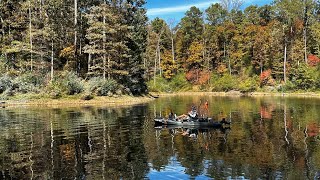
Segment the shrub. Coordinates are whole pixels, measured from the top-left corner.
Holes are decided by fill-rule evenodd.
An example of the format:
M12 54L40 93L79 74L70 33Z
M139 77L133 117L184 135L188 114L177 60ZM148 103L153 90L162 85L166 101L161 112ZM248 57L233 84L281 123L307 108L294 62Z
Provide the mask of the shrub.
M169 86L170 84L171 89L176 92L181 91L187 91L191 89L192 89L192 85L189 83L185 77L184 73L180 73L178 74L171 80Z
M171 92L174 90L170 87L169 82L171 81L167 81L165 78L158 76L157 76L154 82L154 79L150 80L147 84L149 89L149 91L154 92Z
M172 92L187 91L193 88L192 87L192 86L187 80L184 73L178 73L178 74L174 76L171 80L167 80L161 77L156 77L156 82L154 85L154 79L150 80L147 84L150 92Z
M0 77L0 94L6 91L14 89L13 88L13 80L7 75L3 75L5 76Z
M186 73L186 79L190 82L194 84L201 85L203 85L207 83L210 77L209 72L205 70L200 69L196 69L194 68L192 69Z
M263 71L260 75L260 85L261 87L265 85L269 86L273 86L275 83L274 79L272 77L272 73L270 69Z
M218 78L216 77L212 78L211 82L212 90L215 91L227 91L234 90L238 89L237 84L238 86L238 79L234 76L227 74L226 74L221 77L222 78Z
M258 77L250 77L244 80L245 81L240 81L239 86L239 90L242 92L251 92L256 91L259 85L258 86L259 82Z
M298 68L294 69L294 70L290 75L290 79L293 83L296 89L303 89L305 90L315 88L315 85L317 80L316 73L314 68L309 68L308 66L304 65L300 65Z
M112 79L104 79L100 77L95 77L91 79L90 79L88 83L89 89L90 92L95 94L99 96L107 96L109 92L114 93L116 92L118 85L116 81Z
M38 93L40 90L40 88L44 82L44 77L39 75L36 75L32 73L28 73L17 77L14 81L15 86L15 90L16 90L19 92L24 93L33 92Z
M58 94L63 93L63 94L72 95L80 93L83 91L84 87L82 80L73 72L66 72L68 73L63 73L59 75L58 75L49 83L48 88L50 92L53 92Z
M282 87L281 84L277 89L278 92L283 92L292 91L296 89L296 88L295 84L291 81L287 81L286 84L285 83Z

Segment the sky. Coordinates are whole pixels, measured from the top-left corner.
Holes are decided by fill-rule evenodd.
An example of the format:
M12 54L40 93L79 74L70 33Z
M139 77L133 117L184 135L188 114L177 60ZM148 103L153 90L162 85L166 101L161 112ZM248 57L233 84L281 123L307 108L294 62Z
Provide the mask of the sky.
M147 0L146 9L147 7L147 15L149 18L151 20L157 17L159 17L167 21L175 21L175 23L178 23L184 15L184 14L190 7L195 6L199 8L199 9L203 11L207 8L212 4L219 2L219 0ZM256 5L260 6L262 5L269 4L273 1L271 0L244 0L244 3L241 8L243 9L248 6L251 5Z

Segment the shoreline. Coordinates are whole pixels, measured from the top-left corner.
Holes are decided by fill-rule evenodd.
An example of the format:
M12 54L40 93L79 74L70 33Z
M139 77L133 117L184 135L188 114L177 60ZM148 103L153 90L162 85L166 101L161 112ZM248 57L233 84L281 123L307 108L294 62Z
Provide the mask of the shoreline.
M23 106L44 107L69 107L90 106L128 106L142 104L149 102L155 99L155 98L148 96L131 96L109 97L103 96L95 97L90 100L82 100L79 98L71 97L70 95L70 97L55 99L46 98L34 99L29 99L27 100L23 99L19 100L20 99L14 100L0 100L0 107L18 107Z
M162 97L169 96L189 96L193 95L208 96L212 96L231 97L277 97L301 97L316 98L320 98L320 93L313 92L297 93L289 93L269 92L257 92L243 93L236 91L231 91L229 92L181 92L171 93L167 93L149 92L154 96Z
M150 102L154 100L158 97L177 96L194 96L192 95L200 96L235 97L280 97L315 98L320 98L320 93L311 92L301 93L287 93L259 92L243 93L236 91L232 91L228 92L186 92L166 93L150 92L149 95L139 96L121 96L117 97L97 96L90 100L82 100L77 96L70 96L57 99L45 98L26 99L20 98L8 100L0 100L0 107L8 107L29 106L33 106L38 107L42 106L47 107L64 107L93 106L128 106L142 104Z

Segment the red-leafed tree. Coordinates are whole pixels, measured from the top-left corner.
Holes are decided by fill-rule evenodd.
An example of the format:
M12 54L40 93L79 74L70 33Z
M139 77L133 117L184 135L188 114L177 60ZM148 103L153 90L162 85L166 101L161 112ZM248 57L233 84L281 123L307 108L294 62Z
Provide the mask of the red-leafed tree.
M312 54L308 55L308 64L309 66L313 66L313 67L318 65L320 62L320 58Z
M260 75L260 84L261 86L268 85L274 85L274 79L273 79L271 74L272 74L270 69L263 71Z
M189 71L188 71L186 75L186 79L190 82L194 84L201 85L205 84L209 81L210 75L211 74L207 71L205 71L200 69L194 68Z

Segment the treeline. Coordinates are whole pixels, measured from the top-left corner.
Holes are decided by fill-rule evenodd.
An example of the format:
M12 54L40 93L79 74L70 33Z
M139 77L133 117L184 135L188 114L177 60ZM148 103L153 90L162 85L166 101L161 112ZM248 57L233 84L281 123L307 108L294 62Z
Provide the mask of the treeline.
M234 1L224 0L219 3L213 4L203 12L194 6L189 9L176 27L175 19L165 20L156 17L148 26L148 44L145 58L145 63L150 90L157 91L183 91L187 90L226 91L232 90L249 91L285 91L308 90L314 91L320 89L320 2L312 0L276 0L270 5L258 6L252 5L240 11L241 1Z
M319 90L320 86L319 64L320 50L320 1L309 0L275 1L271 5L259 6L250 6L243 10L239 9L241 1L222 0L221 3L213 4L203 12L195 7L190 8L180 22L156 18L148 23L144 0L109 0L101 1L95 0L85 1L75 0L71 1L3 0L0 5L0 99L6 99L13 95L21 93L50 94L54 97L83 93L91 95L142 94L148 91L147 84L150 91L184 91L191 90L218 91L240 90L245 92L250 91Z
M2 0L0 5L0 93L3 98L19 93L29 93L50 92L55 96L70 95L87 91L99 95L119 93L120 94L143 94L148 90L144 80L143 57L146 48L147 30L147 20L144 0L85 0L62 1L58 0Z

